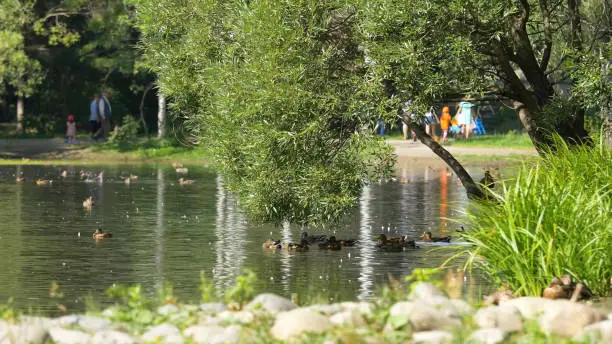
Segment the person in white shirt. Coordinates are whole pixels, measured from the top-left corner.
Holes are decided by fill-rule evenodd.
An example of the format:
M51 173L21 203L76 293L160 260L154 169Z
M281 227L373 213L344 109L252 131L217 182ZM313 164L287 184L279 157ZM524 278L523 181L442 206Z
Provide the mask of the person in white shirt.
M109 135L111 124L112 109L108 97L110 96L109 91L105 89L102 94L98 102L98 113L100 117L102 133L101 137L106 139Z

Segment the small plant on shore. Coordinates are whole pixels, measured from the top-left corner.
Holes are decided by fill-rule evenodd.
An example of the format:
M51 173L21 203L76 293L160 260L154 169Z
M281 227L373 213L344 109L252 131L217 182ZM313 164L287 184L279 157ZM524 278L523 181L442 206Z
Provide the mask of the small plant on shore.
M124 144L134 140L137 138L138 131L140 127L140 123L134 117L130 115L125 115L122 121L122 125L120 126L114 131L109 139L109 142L112 143Z
M244 304L253 298L255 293L255 283L257 279L255 273L249 269L245 269L241 275L237 276L236 280L236 284L231 288L230 288L225 296L226 302L231 303L236 303L240 309Z
M217 301L218 300L218 296L215 290L214 284L212 280L207 278L204 272L202 270L200 273L200 287L199 287L201 295L201 301L205 303Z
M585 282L597 295L604 296L610 292L612 271L612 211L612 151L601 142L595 147L569 147L558 139L557 151L547 153L536 167L523 166L514 182L501 184L501 191L493 193L496 203L479 203L469 210L468 217L472 230L463 233L465 240L475 245L475 249L467 251L469 255L468 264L479 266L500 282L505 281L514 293L520 295L540 295L553 276L570 274L575 280Z

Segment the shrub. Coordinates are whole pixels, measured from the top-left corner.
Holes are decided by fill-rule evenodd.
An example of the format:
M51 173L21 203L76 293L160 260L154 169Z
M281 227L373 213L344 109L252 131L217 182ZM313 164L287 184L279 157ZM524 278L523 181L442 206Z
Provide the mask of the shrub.
M140 123L134 117L130 115L123 116L123 121L122 125L116 128L110 138L108 142L115 143L126 143L132 141L137 138L138 131L140 128Z
M502 190L494 194L495 203L478 203L468 210L468 220L473 229L462 236L476 247L469 252L468 265L476 264L501 282L505 281L514 292L520 295L538 295L554 276L570 274L577 280L585 282L596 294L605 295L611 290L612 260L609 255L612 250L612 154L602 141L595 147L569 147L557 139L558 149L545 155L535 167L523 166L514 181L502 184Z

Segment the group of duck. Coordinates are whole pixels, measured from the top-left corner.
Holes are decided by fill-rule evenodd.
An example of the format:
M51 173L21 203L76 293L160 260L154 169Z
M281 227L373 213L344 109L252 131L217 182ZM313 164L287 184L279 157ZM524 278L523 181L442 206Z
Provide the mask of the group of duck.
M310 235L306 232L302 232L300 242L298 243L284 243L279 240L266 240L263 244L263 249L284 249L299 252L308 251L310 246L317 245L320 249L333 250L340 250L344 247L352 247L360 242L356 239L339 239L334 236L320 235ZM392 237L387 238L386 234L380 234L376 236L376 247L383 251L402 251L408 248L418 248L416 240L409 240L408 236ZM451 236L437 237L433 237L431 232L424 232L421 237L424 242L450 242Z

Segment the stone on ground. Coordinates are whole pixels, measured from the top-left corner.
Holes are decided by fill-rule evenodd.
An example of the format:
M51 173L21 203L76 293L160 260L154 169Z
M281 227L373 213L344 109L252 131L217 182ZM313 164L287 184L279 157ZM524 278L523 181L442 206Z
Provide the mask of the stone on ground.
M359 312L355 311L342 311L344 312L337 313L331 316L329 320L332 324L337 325L344 326L361 327L366 325L365 321Z
M157 313L161 315L167 315L173 313L175 313L179 311L179 309L176 305L168 304L163 306L162 306L157 309Z
M482 328L499 328L507 332L511 332L522 331L523 327L522 319L517 309L510 306L505 305L503 306L492 306L480 309L475 313L474 320L477 325Z
M275 294L267 293L256 295L256 297L246 306L246 310L251 310L256 309L260 307L264 310L271 313L275 313L292 310L298 307L288 299L282 297Z
M129 335L125 333L113 330L104 330L95 333L92 339L92 344L132 344L136 341Z
M555 306L545 310L539 320L540 326L543 331L548 334L553 333L562 336L574 336L582 332L585 327L605 319L605 315L598 310L590 306L565 300L555 300Z
M420 283L415 285L413 290L410 296L411 299L416 300L420 299L424 300L426 299L430 299L434 297L447 297L440 290L430 283Z
M343 311L343 309L341 305L336 303L332 304L317 304L306 307L306 308L325 315L332 315L337 313Z
M78 344L89 343L91 339L90 335L84 332L76 330L70 330L59 327L55 327L48 330L50 335L50 336L54 343L59 344Z
M93 316L85 315L68 315L52 320L52 323L56 326L62 327L77 326L87 331L97 331L108 328L112 323L107 319Z
M168 324L162 324L150 328L142 335L141 339L145 342L155 342L159 341L164 343L173 344L180 344L184 343L184 340L180 333L179 329L176 326Z
M444 331L424 331L420 332L416 332L413 334L412 341L415 344L441 344L452 343L452 334L448 332Z
M211 343L209 344L233 343L240 342L241 332L241 327L235 325L226 327L216 326L191 326L184 331L184 335L190 338L197 343Z
M390 310L390 315L396 317L407 317L415 331L424 331L439 330L447 328L453 328L461 326L461 322L457 319L451 317L421 301L417 301L415 302L399 302L392 306Z
M531 319L535 319L546 310L557 307L556 301L549 299L542 298L538 297L521 297L519 298L513 299L503 302L502 306L515 307L521 314L524 318Z
M247 311L232 312L230 311L225 311L216 315L218 319L223 321L238 322L243 324L247 324L252 322L255 320L255 316L253 312Z
M602 321L588 326L584 328L584 329L580 334L575 337L576 340L580 341L584 338L593 336L603 342L612 343L612 319Z
M505 338L506 332L501 329L497 328L483 328L485 329L480 329L472 333L468 339L468 342L487 344L496 344L502 342Z
M225 304L216 302L218 303L204 303L200 305L200 309L205 313L208 314L213 314L220 313L227 310L227 308Z
M321 333L327 331L332 326L328 318L311 310L299 308L291 311L278 314L275 322L270 331L273 337L280 340L286 340L294 336L307 332Z

